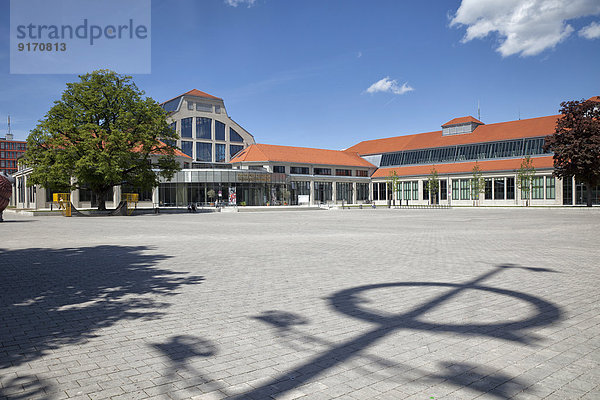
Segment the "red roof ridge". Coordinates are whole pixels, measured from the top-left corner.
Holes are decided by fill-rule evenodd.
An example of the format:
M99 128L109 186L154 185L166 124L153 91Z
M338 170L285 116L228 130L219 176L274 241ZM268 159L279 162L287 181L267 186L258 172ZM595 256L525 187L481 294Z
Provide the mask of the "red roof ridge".
M484 123L475 118L471 116L464 116L466 117L461 117L455 118L449 121L442 125L441 126L443 127L451 125L454 125L468 123L470 122L475 123L482 125L484 125Z
M198 97L210 98L213 99L222 100L221 98L214 96L202 91L195 89L193 89L183 94L186 95Z
M247 161L258 162L285 162L311 164L326 165L360 166L363 167L374 168L374 165L363 159L355 152L339 150L324 149L301 147L279 145L263 144L258 143L250 145L230 161L231 163Z
M159 104L161 105L165 104L171 101L186 95L188 96L201 97L212 99L220 100L224 100L220 98L215 96L214 96L202 91L196 89L192 89L192 90L174 97Z
M587 101L600 102L600 96L594 96L587 99Z
M475 143L489 141L509 140L519 138L553 135L556 121L561 115L550 115L519 120L507 121L481 125L477 130L478 134L474 136L470 135L449 135L443 136L441 130L436 131L396 136L384 138L364 140L348 148L349 151L356 151L361 155L377 154L426 148L445 147L443 146Z

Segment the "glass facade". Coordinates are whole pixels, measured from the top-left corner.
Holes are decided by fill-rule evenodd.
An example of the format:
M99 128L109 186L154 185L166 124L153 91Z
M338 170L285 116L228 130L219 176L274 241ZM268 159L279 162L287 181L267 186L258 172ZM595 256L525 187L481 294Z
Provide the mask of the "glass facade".
M313 171L314 171L314 175L331 175L331 169L329 168L314 168Z
M412 199L414 200L418 200L418 181L413 181L412 184Z
M225 162L226 160L226 145L224 144L216 144L215 147L215 161L218 162Z
M403 196L404 200L408 200L407 201L411 199L411 182L403 182Z
M515 198L515 178L513 177L507 177L506 180L506 199L509 200L514 200Z
M547 176L546 179L546 199L555 199L555 178L552 176Z
M196 144L196 160L199 161L206 161L211 162L212 160L212 143L208 143L198 142Z
M332 199L332 182L314 182L314 191L315 201L320 202L330 202Z
M336 200L340 201L344 201L346 203L353 203L353 187L352 183L340 182L336 182Z
M243 139L234 129L230 128L229 127L230 141L235 142L243 142Z
M504 188L505 190L505 179L503 178L495 178L494 181L494 199L499 200L503 200L505 197Z
M532 199L544 199L544 177L533 177L532 180Z
M192 138L192 117L188 117L190 118L185 118L181 119L181 137L184 138Z
M470 179L460 179L460 200L470 200Z
M310 196L310 181L291 181L289 186L290 196L290 203L293 205L297 205L299 204L298 200L298 196Z
M544 137L528 138L497 142L481 143L446 147L404 151L392 153L382 154L381 167L422 164L447 163L460 161L523 157L526 155L536 155L548 153L543 151Z
M460 199L460 195L459 184L460 183L458 179L452 179L452 200L458 200Z
M448 196L447 189L447 182L445 179L441 179L443 180L440 180L440 189L439 194L440 200L447 200L447 194Z
M367 183L357 183L356 185L357 197L357 201L364 201L369 199L369 184Z
M193 142L191 141L181 141L181 149L183 153L191 157L193 157L193 153L192 155L193 149Z
M215 121L215 140L218 140L225 141L225 124L219 121Z
M212 139L211 130L212 122L212 118L198 117L196 119L196 138L201 139Z
M493 198L493 189L492 191L493 184L493 180L490 178L485 178L484 191L484 199L487 200L492 200Z
M244 149L244 147L240 145L230 145L230 158L232 158L238 153Z
M299 174L308 175L309 173L309 168L307 167L291 167L290 169L290 173L293 174Z

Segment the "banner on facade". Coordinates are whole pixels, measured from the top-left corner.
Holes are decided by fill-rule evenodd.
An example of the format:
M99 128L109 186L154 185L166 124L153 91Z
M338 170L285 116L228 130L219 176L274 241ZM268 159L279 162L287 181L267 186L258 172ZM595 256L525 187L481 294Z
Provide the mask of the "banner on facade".
M236 205L237 200L236 191L236 187L230 187L229 190L229 204L232 205Z

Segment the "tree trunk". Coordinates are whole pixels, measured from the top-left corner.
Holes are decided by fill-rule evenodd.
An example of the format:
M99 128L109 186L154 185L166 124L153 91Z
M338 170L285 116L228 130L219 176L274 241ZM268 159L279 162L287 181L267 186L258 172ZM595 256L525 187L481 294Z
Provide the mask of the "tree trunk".
M594 186L594 185L590 184L592 183L586 182L586 189L587 187L586 196L586 206L588 207L592 207L592 190Z
M94 192L94 193L96 196L97 201L98 211L106 211L105 198L105 197L107 190L104 190L100 192Z

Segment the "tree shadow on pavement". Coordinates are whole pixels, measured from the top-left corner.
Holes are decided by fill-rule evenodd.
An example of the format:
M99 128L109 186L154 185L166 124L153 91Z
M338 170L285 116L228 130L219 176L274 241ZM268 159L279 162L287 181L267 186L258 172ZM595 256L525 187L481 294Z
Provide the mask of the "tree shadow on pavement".
M183 285L200 284L205 278L158 267L170 256L153 253L151 248L143 246L121 246L103 245L90 247L52 249L36 248L13 250L0 250L0 326L0 368L5 368L32 361L62 346L82 343L98 335L97 330L111 326L122 320L152 320L160 317L164 313L158 310L168 306L169 302L156 300L157 295L165 298L176 294ZM0 398L5 395L0 387Z

